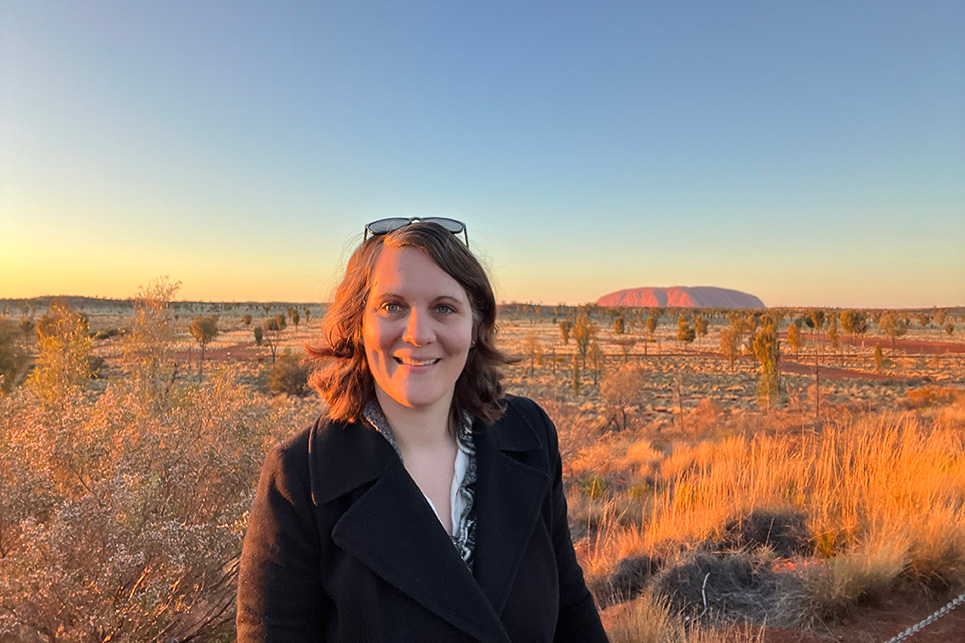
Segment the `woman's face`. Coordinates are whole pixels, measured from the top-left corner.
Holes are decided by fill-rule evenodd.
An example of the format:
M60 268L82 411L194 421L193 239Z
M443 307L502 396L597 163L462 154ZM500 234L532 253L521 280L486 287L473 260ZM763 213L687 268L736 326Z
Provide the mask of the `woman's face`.
M376 384L376 395L384 411L393 404L416 410L449 409L456 382L466 363L473 332L472 312L467 293L461 285L441 269L425 253L413 248L386 248L381 251L374 267L363 320L363 340L368 366Z

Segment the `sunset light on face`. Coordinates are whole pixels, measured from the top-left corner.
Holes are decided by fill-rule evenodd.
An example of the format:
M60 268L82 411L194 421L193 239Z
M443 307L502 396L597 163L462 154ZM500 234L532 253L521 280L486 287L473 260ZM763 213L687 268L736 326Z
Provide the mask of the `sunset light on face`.
M178 279L185 299L325 302L364 222L389 217L451 217L469 223L473 249L490 263L499 300L581 304L620 289L647 286L714 286L752 293L770 306L950 306L965 303L965 10L960 2L700 3L686 7L656 3L495 4L427 3L364 5L301 3L277 7L253 3L41 3L5 3L0 10L0 298L69 294L125 298L159 274Z

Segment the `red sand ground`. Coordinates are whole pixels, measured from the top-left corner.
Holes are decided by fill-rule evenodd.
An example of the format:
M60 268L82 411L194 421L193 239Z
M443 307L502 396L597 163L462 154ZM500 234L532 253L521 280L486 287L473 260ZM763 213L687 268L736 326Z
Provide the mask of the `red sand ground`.
M832 642L865 643L882 643L916 624L942 607L948 600L926 602L919 599L895 596L884 600L880 605L865 609L834 627L807 633L795 630L769 628L765 633L765 643L827 643ZM965 641L965 606L961 605L908 639L911 643L943 643Z
M916 379L905 376L865 371L861 371L832 367L822 366L820 368L820 378L825 379L860 379L884 381L907 381ZM787 373L810 376L814 376L814 364L802 364L782 356L780 363L780 369L782 373Z
M936 341L897 339L894 344L894 348L910 354L965 354L965 343L949 341ZM843 346L856 346L872 348L877 344L881 345L883 349L892 349L892 343L890 338L858 336L853 339L849 336L843 334L838 337L839 344ZM824 333L814 335L814 341L827 343L827 338ZM808 343L813 340L808 332L802 335ZM782 337L786 337L786 333L782 333Z

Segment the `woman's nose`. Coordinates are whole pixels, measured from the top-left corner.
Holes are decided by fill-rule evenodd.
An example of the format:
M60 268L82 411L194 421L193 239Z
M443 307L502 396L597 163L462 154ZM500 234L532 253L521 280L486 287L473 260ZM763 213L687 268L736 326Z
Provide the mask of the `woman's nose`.
M410 308L405 331L402 340L415 346L422 346L431 342L434 336L431 319L424 311L420 312L416 307Z

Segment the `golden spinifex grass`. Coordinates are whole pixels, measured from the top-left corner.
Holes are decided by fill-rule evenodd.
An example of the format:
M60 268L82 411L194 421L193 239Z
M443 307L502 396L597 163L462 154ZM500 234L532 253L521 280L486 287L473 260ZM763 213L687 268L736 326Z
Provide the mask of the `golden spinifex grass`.
M721 630L710 628L695 627L687 622L683 616L674 613L666 599L647 593L617 608L606 614L607 631L612 643L763 643L765 631L763 627L740 630Z
M722 547L725 524L760 510L805 514L810 537L809 550L783 570L799 574L807 591L808 607L796 620L818 618L846 609L861 597L893 589L900 583L939 591L965 584L965 395L959 394L956 402L944 408L847 416L819 427L751 434L742 430L743 419L722 421L718 430L699 439L655 440L643 430L632 436L618 434L585 447L573 462L572 474L579 483L597 475L609 493L590 495L584 483L569 494L575 518L586 521L588 536L582 547L585 570L597 588L623 558L643 554L674 558L683 550L699 546Z

